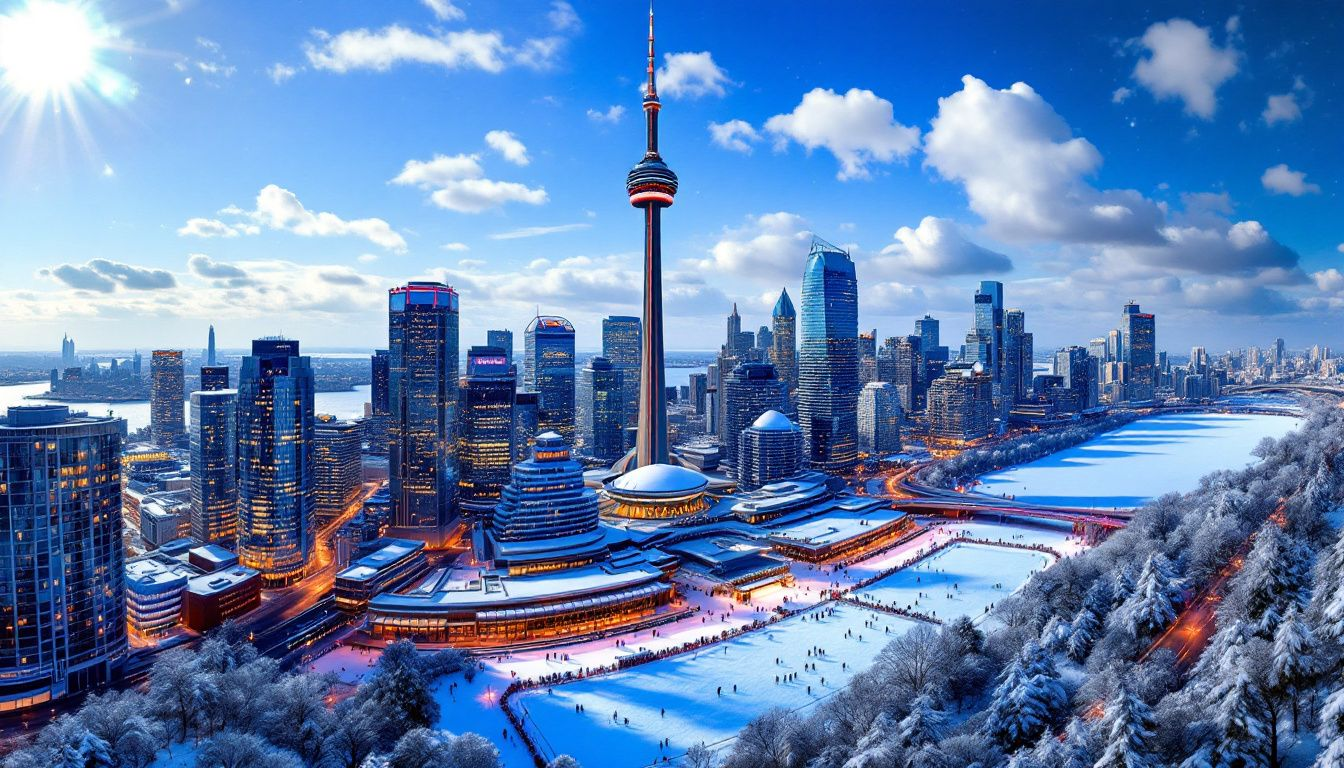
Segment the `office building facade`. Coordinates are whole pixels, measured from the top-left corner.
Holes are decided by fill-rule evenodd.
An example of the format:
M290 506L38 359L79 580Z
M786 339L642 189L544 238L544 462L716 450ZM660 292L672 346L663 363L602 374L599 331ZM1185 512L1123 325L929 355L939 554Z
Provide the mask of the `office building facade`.
M993 390L992 377L978 365L948 365L945 375L931 384L928 394L927 414L930 438L955 444L963 444L989 436L993 429Z
M750 490L795 476L803 470L804 440L802 430L779 411L771 410L763 413L748 427L740 433L738 440L736 475L740 487Z
M865 385L860 394L858 405L859 439L859 450L871 456L878 456L901 452L900 427L903 414L901 404L895 387L886 382L873 382Z
M1139 305L1131 302L1123 307L1120 330L1121 358L1127 365L1128 372L1127 399L1136 402L1144 402L1154 400L1156 385L1155 315L1141 312Z
M323 521L337 517L358 499L361 489L362 472L361 457L362 425L353 421L339 420L326 414L315 419L314 432L314 513Z
M724 459L730 465L737 466L740 434L764 413L771 410L783 412L787 407L788 400L784 383L778 379L774 366L768 363L741 363L725 378L722 396L724 429L723 433Z
M524 389L538 393L538 431L554 431L571 444L575 436L576 411L576 391L575 330L573 325L565 318L550 316L538 316L527 326L525 338L525 358L526 371Z
M191 500L190 523L191 535L203 543L218 543L228 547L236 546L238 518L237 457L237 390L194 391L190 398L190 431Z
M474 346L468 351L466 376L462 379L460 392L461 406L458 489L460 503L464 513L474 518L488 515L499 500L502 487L508 482L510 467L514 461L516 379L514 370L503 348L494 346Z
M640 376L640 364L642 337L640 318L631 316L609 316L602 321L602 354L620 373L622 380L623 427L636 427L638 423Z
M185 426L185 386L183 354L181 350L154 350L151 357L151 436L154 443L162 448L173 448L182 447L186 433Z
M585 453L595 459L605 462L615 462L625 454L623 436L627 406L625 380L625 370L617 367L604 356L594 356L583 369L580 390L582 394L580 428Z
M790 398L790 408L784 413L791 413L798 386L797 338L797 320L795 308L785 288L777 300L772 311L772 344L769 354L770 361L775 365L778 378L785 384Z
M798 417L806 441L808 462L812 468L835 473L845 473L857 464L857 418L858 378L857 337L858 292L854 264L848 253L816 238L808 259L803 279L801 343L799 357Z

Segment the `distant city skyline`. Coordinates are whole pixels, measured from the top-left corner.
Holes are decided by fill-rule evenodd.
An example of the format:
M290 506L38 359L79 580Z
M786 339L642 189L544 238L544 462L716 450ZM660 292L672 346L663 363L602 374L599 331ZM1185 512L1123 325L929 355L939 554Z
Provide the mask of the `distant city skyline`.
M1115 7L1100 20L1087 8L980 8L971 18L951 6L905 10L854 2L819 13L806 8L768 18L748 7L679 6L663 28L675 45L658 58L667 147L685 181L664 238L668 350L697 350L736 301L746 329L760 326L783 287L798 297L811 233L837 243L853 254L859 286L859 326L889 336L910 333L915 320L931 312L954 339L972 324L965 293L984 278L1003 281L1008 305L1028 311L1041 351L1081 343L1110 327L1115 308L1131 300L1164 317L1162 348L1235 347L1250 324L1263 336L1343 346L1336 317L1344 306L1339 191L1344 159L1333 149L1341 118L1328 41L1338 38L1341 19L1265 6L1188 9ZM602 317L639 314L640 242L616 185L642 132L629 60L639 58L643 15L598 5L539 2L472 8L444 20L418 3L341 8L267 7L268 29L204 4L170 4L162 14L132 20L110 2L86 6L120 35L95 52L102 90L81 82L64 112L19 109L0 138L5 256L0 262L0 349L46 350L68 331L83 348L200 348L212 322L224 350L281 331L309 347L378 348L385 344L381 294L414 279L441 280L461 293L463 345L481 344L488 328L522 329L538 311L573 321L578 351L600 350ZM806 50L816 38L844 39L844 54L798 58L781 71L765 51ZM449 56L450 36L470 29L492 40L477 56ZM920 28L891 67L887 29ZM393 29L442 56L425 57L392 37Z

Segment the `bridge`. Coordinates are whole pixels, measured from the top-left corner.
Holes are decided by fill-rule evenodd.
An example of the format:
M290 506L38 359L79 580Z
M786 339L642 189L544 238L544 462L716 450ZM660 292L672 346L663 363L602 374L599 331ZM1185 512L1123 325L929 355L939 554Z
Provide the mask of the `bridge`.
M1222 389L1222 395L1228 395L1283 392L1324 395L1344 398L1344 385L1324 383L1294 382L1281 382L1279 383L1267 383L1248 385L1239 385L1229 386Z

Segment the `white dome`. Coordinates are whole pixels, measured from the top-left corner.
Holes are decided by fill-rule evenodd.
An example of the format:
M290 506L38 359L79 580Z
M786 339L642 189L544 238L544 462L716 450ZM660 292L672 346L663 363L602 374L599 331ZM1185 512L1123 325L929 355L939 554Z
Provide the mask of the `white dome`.
M790 431L796 427L790 419L786 416L777 410L768 410L755 420L751 427L759 430L778 431Z
M651 464L630 471L610 481L609 486L616 491L631 494L647 494L656 495L693 493L704 489L708 484L708 478L694 470L670 464Z

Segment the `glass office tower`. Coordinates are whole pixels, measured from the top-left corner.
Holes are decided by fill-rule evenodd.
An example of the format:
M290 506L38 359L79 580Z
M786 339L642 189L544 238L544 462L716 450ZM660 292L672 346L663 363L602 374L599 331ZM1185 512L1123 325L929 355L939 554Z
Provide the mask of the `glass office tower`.
M799 360L798 415L805 438L808 462L814 469L843 474L857 464L858 334L858 295L854 264L848 253L818 238L813 243L804 274L802 297L802 328Z
M1122 360L1127 363L1129 378L1126 399L1137 402L1148 401L1154 399L1156 384L1155 315L1141 312L1139 305L1131 302L1125 305L1122 315L1121 328Z
M603 320L603 356L620 372L622 377L623 427L634 427L638 425L641 343L641 320L636 316L609 316Z
M785 288L777 300L772 312L772 345L769 353L770 361L774 364L778 378L785 384L791 403L784 413L792 413L792 400L796 395L798 384L797 338L797 321L795 308Z
M724 378L724 389L722 393L724 433L723 445L725 462L734 467L738 467L739 436L764 413L771 410L784 412L788 402L786 386L778 378L774 365L769 363L742 363Z
M299 341L271 338L254 340L251 355L243 358L238 387L238 553L241 564L260 570L266 586L283 586L301 579L315 543L314 516L314 380L310 359L299 355Z
M454 505L458 481L457 464L459 296L452 288L437 282L413 282L389 291L389 391L391 418L389 481L394 508L393 525L398 535L424 540L432 544L441 542L455 524Z
M459 458L459 500L463 511L474 517L487 516L498 502L502 487L509 481L515 436L514 408L516 381L509 359L503 348L492 346L474 346L467 353L467 376L462 378L460 390L461 410Z
M623 456L623 433L627 408L625 380L626 370L618 368L604 356L592 357L583 371L582 433L587 454L602 462L615 462Z
M206 543L216 543L232 548L236 543L238 515L237 508L237 391L230 389L193 392L190 399L191 532L194 538Z
M575 410L575 330L573 325L565 318L550 316L538 316L527 326L525 338L526 373L525 388L539 394L538 430L542 432L553 431L569 443L574 442L576 417Z
M183 354L181 350L154 350L151 359L151 434L154 444L164 448L181 447L186 434L185 425L185 387Z
M508 329L496 329L487 331L487 342L486 346L493 347L503 350L504 355L509 366L513 366L513 332Z
M64 405L9 407L7 418L0 420L0 596L0 712L30 708L59 697L84 691L114 678L127 652L127 643L120 475L121 434L126 425L122 419L74 414Z

